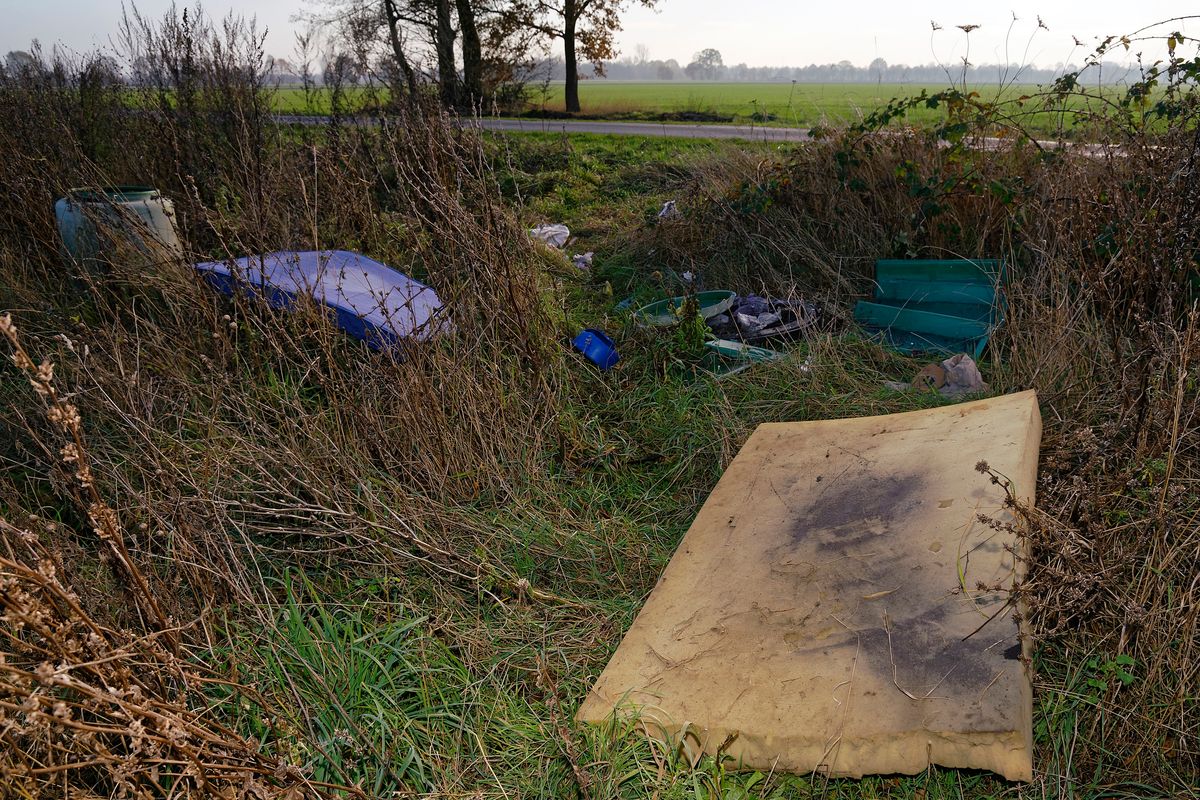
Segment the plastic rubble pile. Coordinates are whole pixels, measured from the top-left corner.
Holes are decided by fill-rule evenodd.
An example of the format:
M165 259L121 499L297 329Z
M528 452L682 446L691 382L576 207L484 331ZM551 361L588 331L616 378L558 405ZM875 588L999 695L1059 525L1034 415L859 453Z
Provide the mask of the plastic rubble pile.
M720 314L708 320L709 325L717 336L726 339L736 339L750 343L760 342L775 338L783 338L800 333L814 325L819 317L819 308L813 303L798 299L780 299L749 295L743 297L739 296L727 313Z

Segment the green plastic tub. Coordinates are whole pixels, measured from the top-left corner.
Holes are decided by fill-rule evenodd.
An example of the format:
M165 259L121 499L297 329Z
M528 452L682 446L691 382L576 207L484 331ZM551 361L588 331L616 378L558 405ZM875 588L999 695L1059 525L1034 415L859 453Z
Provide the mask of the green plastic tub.
M679 311L686 301L686 297L680 296L645 305L634 312L634 317L640 324L650 327L664 327L676 324L679 320ZM706 320L728 311L735 301L737 296L735 292L723 290L713 290L698 293L696 297L701 317Z
M705 342L705 347L723 357L738 360L760 363L785 358L784 354L771 350L746 344L742 342L722 339L717 339Z

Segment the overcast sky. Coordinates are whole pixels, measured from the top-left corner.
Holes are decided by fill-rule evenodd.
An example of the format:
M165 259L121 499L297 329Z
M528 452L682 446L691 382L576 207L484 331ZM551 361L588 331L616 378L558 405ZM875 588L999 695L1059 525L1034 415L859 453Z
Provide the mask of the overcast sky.
M660 0L658 12L635 8L627 12L619 41L624 54L632 54L638 44L647 46L650 58L674 58L685 65L695 51L712 46L721 52L727 65L742 62L755 66L799 66L848 60L862 66L879 56L891 63L954 62L964 54L964 35L953 26L971 24L982 26L970 36L972 63L1004 62L1006 37L1014 12L1018 18L1007 44L1008 60L1047 66L1082 60L1098 36L1127 33L1150 23L1200 10L1180 1L1144 0L1043 0L1010 4L965 0L935 0L915 3L892 0L808 3L797 0ZM58 43L78 52L106 46L121 14L121 0L0 0L0 53L28 47L37 38L46 50ZM210 0L202 5L211 17L224 16L232 7L245 16L253 15L268 30L267 49L273 56L290 57L294 48L292 16L305 7L304 0ZM158 15L170 5L170 0L139 0L138 7L147 15ZM945 27L931 38L931 20ZM1049 30L1036 29L1039 13ZM1200 24L1194 21L1184 30L1200 31ZM1073 45L1073 36L1087 43L1087 48Z

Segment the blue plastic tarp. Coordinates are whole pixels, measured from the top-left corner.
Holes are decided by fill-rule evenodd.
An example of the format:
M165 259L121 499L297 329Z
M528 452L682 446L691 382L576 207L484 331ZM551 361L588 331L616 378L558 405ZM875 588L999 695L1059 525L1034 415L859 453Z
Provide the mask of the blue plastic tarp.
M333 310L338 327L376 349L391 345L403 338L426 339L446 326L442 304L434 290L394 269L358 253L336 249L332 251L285 251L241 258L228 262L202 262L194 266L218 291L231 296L238 285L254 294L259 292L274 307L289 308L299 296L307 296Z

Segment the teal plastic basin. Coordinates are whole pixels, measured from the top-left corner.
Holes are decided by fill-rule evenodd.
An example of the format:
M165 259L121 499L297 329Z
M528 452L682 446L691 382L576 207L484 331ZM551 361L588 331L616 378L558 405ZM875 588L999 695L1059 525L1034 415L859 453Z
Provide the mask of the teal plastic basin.
M871 300L860 301L855 308L855 319L868 331L899 351L913 355L926 353L951 354L964 351L977 359L981 356L994 329L1003 320L1003 307L999 289L1004 270L1003 261L987 259L949 259L945 260L881 260L876 262L876 290Z
M640 324L652 327L664 327L676 324L679 320L679 311L686 301L686 297L680 296L649 304L638 309L633 315ZM701 317L706 320L725 312L731 308L737 297L735 292L723 290L712 290L698 293L696 297Z

